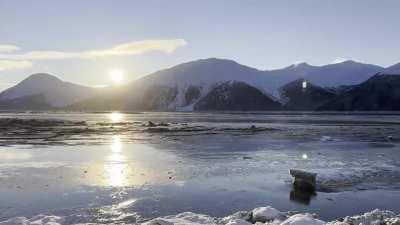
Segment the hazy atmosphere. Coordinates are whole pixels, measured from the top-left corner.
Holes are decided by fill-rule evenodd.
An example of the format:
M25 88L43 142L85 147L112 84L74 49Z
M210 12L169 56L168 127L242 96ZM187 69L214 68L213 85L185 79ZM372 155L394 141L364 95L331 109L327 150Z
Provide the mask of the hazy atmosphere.
M298 1L220 1L103 1L54 1L50 0L34 1L2 0L0 6L0 88L5 89L33 73L44 72L54 74L65 80L91 86L110 85L109 71L115 68L125 71L125 80L132 80L152 72L181 63L197 59L214 57L231 59L243 64L263 70L281 68L297 62L306 62L312 65L323 65L346 59L375 64L385 67L400 62L399 51L400 27L399 1L394 0L374 1L376 0L330 1L302 0Z

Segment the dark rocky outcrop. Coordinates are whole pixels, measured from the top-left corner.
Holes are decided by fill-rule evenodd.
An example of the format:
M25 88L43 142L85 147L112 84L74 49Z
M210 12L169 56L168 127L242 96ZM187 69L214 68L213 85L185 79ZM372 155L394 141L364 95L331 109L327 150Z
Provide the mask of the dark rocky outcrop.
M400 75L393 75L377 74L359 85L355 86L349 90L344 92L334 99L319 107L318 110L331 111L383 111L400 110Z
M262 92L258 89L248 84L243 82L233 81L229 81L221 84L212 89L209 93L198 102L194 105L194 110L203 111L215 111L224 110L228 111L232 110L245 111L272 110L276 110L280 109L280 104L267 96Z
M189 86L186 90L185 96L185 100L184 104L187 105L189 105L193 103L200 97L201 93L201 87L193 86Z
M287 84L280 89L281 98L285 101L284 108L286 110L313 110L336 97L336 93L331 90L317 86L304 79L299 79L294 81ZM305 84L305 87L302 85Z
M314 192L316 189L316 177L317 175L318 174L305 171L293 169L292 168L289 172L292 177L294 177L293 186L295 189L303 191Z

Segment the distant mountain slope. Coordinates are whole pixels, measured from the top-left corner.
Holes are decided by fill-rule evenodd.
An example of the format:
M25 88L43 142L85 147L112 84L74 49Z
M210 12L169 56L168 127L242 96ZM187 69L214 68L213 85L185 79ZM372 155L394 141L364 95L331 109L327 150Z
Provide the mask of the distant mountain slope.
M280 109L280 104L262 93L261 91L256 88L251 86L247 83L235 81L229 81L219 85L214 88L204 97L194 105L194 110L208 110L206 111L215 110L215 111L222 110L233 110L248 111L271 110L275 110Z
M0 101L4 102L25 97L36 96L42 96L47 104L54 107L63 107L73 103L81 101L90 97L94 95L95 91L93 88L91 88L63 81L56 77L49 74L41 73L39 74L34 74L30 76L16 85L0 93Z
M263 72L253 68L239 64L235 61L223 59L210 58L208 59L203 59L180 64L171 68L162 70L146 76L137 81L143 84L154 85L154 84L174 86L181 86L183 87L192 85L203 86L208 86L213 85L216 83L230 81L228 80L244 81L250 84L258 84L261 86L273 86L272 84L268 84L263 76Z
M349 60L341 63L333 64L326 65L322 66L308 74L305 78L315 84L324 87L333 87L343 85L351 85L358 84L366 80L375 74L382 71L384 68L374 65L361 63Z
M11 99L1 100L0 101L0 110L47 110L52 108L52 106L48 103L43 95L33 95L31 96L25 96Z
M337 94L333 91L329 89L323 88L315 85L308 81L304 79L299 79L289 83L285 85L281 88L281 98L284 103L284 110L313 110L336 97Z
M170 110L170 105L176 97L177 93L176 88L172 87L157 85L143 87L131 84L133 85L116 87L106 88L99 94L89 99L68 106L67 109L74 110L131 110L135 111L158 110Z
M361 84L356 86L340 95L338 97L331 101L318 108L318 110L350 111L363 111L380 110L378 111L387 110L400 110L400 75L393 75L377 74Z
M282 85L300 78L303 78L319 86L326 87L333 87L343 85L352 85L361 83L375 74L384 70L382 67L374 65L361 63L349 60L340 63L324 65L325 66L312 66L308 64L304 63L299 64L290 66L282 69L269 71L269 73L277 78Z
M399 75L400 73L400 63L396 63L398 64L395 64L391 66L386 68L383 72L383 73L388 74Z
M294 65L281 69L276 70L262 71L246 66L237 63L231 60L211 58L209 59L203 59L181 64L170 68L159 71L134 81L141 86L161 85L177 88L177 94L178 98L172 103L177 109L188 107L188 104L182 96L186 94L188 87L194 86L201 90L197 98L192 101L197 101L203 96L209 92L213 86L232 80L244 82L259 89L264 93L272 96L279 97L278 89L283 85L300 78L304 78L317 85L332 87L342 85L353 85L363 82L374 74L383 70L383 68L378 66L350 61L322 66L314 66L304 63Z

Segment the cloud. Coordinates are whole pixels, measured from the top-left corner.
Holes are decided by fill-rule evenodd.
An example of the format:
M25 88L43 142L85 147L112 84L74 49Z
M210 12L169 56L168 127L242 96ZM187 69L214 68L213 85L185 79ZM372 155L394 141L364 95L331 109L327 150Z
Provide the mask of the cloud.
M0 71L8 70L13 69L24 69L32 67L32 62L24 60L19 61L7 60L0 60Z
M50 60L73 59L89 59L103 57L136 55L145 53L153 51L158 51L167 53L171 53L179 47L185 46L187 44L185 40L181 39L171 39L169 40L152 40L134 41L117 45L108 49L103 49L91 50L75 52L53 51L33 51L20 54L0 54L0 59L13 60Z
M0 45L0 53L4 53L5 52L7 53L19 50L20 49L19 47L14 45L4 44L5 45Z

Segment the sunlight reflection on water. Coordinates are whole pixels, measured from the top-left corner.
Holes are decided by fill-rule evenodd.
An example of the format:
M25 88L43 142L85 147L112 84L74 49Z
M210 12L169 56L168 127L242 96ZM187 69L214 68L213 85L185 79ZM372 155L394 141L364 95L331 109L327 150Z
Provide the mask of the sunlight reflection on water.
M115 123L122 122L123 118L124 118L123 114L118 112L111 112L113 113L109 114L109 119L110 117L111 122Z
M129 167L126 163L126 158L122 153L122 145L121 140L119 136L113 136L113 140L110 147L111 151L111 155L107 156L107 161L108 159L109 163L105 164L104 168L108 178L108 185L115 187L117 187L124 186L128 184L128 179L127 175L130 168Z

